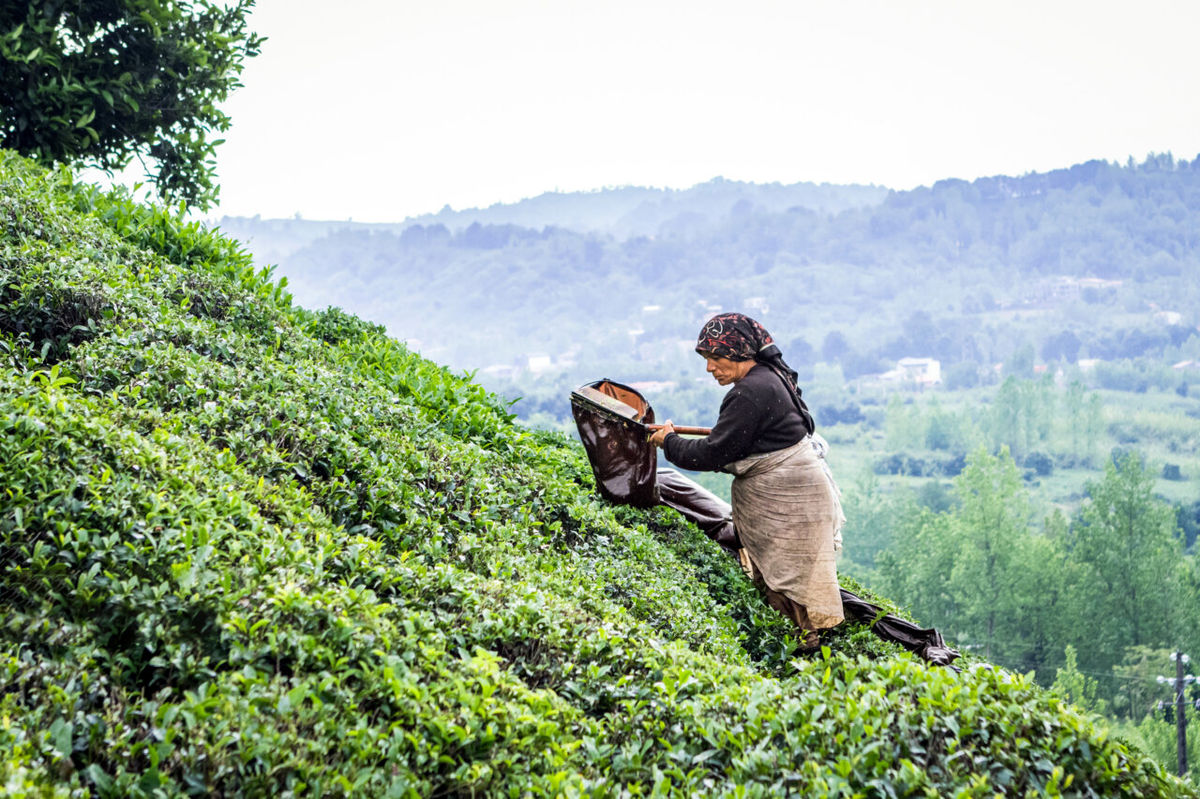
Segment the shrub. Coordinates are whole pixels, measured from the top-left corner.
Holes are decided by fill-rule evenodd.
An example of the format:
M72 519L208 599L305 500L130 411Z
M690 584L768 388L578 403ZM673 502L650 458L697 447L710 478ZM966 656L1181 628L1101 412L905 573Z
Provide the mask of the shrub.
M916 477L929 475L927 462L918 456L897 452L882 457L876 460L873 468L876 474L883 474L904 475Z
M944 476L949 477L954 477L961 473L966 467L966 454L959 454L950 457L944 461L941 466L941 471Z
M980 385L980 369L976 363L969 361L962 361L948 367L945 371L943 383L946 390L955 390L968 389Z
M867 420L858 404L850 402L841 407L829 406L824 407L821 412L821 423L826 425L847 424L855 424Z
M1022 460L1022 465L1031 470L1036 476L1047 476L1052 473L1054 465L1053 459L1045 453L1036 451L1028 453Z

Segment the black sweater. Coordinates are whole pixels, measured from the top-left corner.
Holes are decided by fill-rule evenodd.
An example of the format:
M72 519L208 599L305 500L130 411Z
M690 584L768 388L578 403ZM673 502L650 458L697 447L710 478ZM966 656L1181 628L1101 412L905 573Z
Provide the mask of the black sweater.
M721 405L718 421L709 436L702 439L687 439L671 433L665 439L663 451L667 460L679 467L699 471L718 471L725 465L750 455L780 450L796 444L809 432L790 392L776 373L766 366L757 364L728 391Z

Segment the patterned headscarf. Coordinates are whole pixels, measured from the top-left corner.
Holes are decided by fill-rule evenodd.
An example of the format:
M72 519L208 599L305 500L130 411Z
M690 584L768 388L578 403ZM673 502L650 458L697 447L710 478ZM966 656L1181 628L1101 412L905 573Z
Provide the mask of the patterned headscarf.
M703 327L698 337L696 351L703 355L709 354L735 361L753 360L769 368L779 376L792 395L797 409L810 433L814 432L815 424L798 388L798 374L788 366L771 336L760 323L741 313L726 313L712 317Z
M740 313L727 313L712 317L701 330L696 347L697 352L706 353L736 361L755 360L759 351L773 343L772 337L758 322Z

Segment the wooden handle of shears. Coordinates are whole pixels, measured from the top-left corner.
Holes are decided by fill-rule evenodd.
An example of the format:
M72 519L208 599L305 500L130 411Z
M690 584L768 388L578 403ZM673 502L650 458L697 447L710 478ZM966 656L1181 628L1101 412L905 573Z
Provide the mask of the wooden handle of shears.
M681 426L673 425L674 432L682 435L707 436L711 434L712 428L700 427ZM655 432L664 428L664 425L654 424L646 425L647 430L651 432Z

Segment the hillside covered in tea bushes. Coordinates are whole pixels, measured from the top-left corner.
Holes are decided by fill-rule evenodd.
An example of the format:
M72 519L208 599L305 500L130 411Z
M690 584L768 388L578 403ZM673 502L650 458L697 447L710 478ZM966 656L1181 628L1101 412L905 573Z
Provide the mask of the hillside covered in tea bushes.
M516 426L503 402L338 310L304 311L233 242L171 214L73 184L71 178L0 152L0 792L8 796L556 796L560 795L1195 796L1196 792L1025 677L967 660L961 673L927 665L858 627L845 625L818 657L792 659L787 631L725 555L671 511L617 509L598 501L583 450L565 438Z

